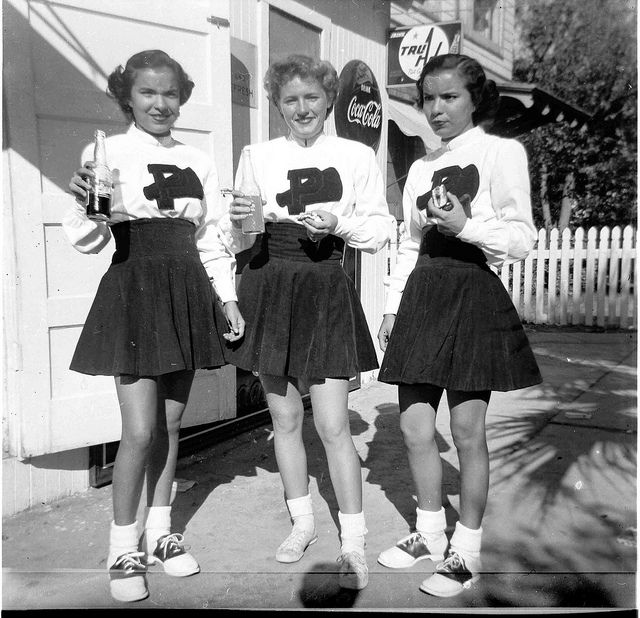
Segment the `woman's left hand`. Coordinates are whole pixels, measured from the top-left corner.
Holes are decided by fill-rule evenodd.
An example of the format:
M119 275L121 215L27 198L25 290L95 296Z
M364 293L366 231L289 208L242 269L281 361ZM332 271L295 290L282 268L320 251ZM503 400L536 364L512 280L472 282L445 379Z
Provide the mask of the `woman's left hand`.
M469 218L464 207L459 199L454 194L447 192L448 200L453 207L449 210L438 208L434 203L433 198L429 200L428 207L428 215L436 220L438 230L445 235L450 236L457 236L461 231ZM467 196L463 196L463 200Z
M229 328L229 332L223 334L223 336L226 340L231 342L239 340L244 336L245 322L240 312L236 301L228 301L222 306Z
M307 230L307 234L311 241L318 242L328 235L334 233L338 221L337 217L331 213L323 210L315 210L315 211L304 213L299 216L299 221L302 222ZM318 215L314 218L312 215Z

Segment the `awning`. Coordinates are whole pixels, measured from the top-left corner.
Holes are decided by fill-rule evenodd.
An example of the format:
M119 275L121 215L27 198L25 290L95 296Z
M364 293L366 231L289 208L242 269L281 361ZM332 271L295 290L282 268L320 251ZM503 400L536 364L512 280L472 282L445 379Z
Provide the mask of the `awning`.
M415 136L420 137L423 141L427 150L434 150L440 148L440 138L434 134L428 124L424 114L420 113L412 104L394 99L388 98L388 115L390 120L393 120L403 134L411 137Z
M591 115L579 108L532 84L509 82L498 84L500 103L497 115L488 132L505 137L514 137L528 132L542 125L553 122L566 122L577 130L590 121ZM417 136L422 139L427 149L437 149L440 145L440 140L430 129L424 115L415 108L409 95L398 88L389 87L388 110L389 119L393 120L406 136Z
M591 119L591 115L579 108L532 84L512 82L498 84L500 95L500 106L495 120L488 132L506 137L513 137L530 131L545 124L553 122L565 122L575 129L579 129Z

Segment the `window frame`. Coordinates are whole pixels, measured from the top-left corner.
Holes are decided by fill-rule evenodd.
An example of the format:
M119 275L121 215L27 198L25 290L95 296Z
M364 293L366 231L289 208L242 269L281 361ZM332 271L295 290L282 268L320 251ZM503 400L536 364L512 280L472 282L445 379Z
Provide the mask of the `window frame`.
M485 49L502 58L503 56L502 46L504 37L504 11L500 11L500 4L496 1L495 9L497 12L494 17L495 25L495 34L493 38L487 36L481 32L474 29L474 11L476 7L476 0L461 0L458 10L458 19L462 22L464 35L467 40Z

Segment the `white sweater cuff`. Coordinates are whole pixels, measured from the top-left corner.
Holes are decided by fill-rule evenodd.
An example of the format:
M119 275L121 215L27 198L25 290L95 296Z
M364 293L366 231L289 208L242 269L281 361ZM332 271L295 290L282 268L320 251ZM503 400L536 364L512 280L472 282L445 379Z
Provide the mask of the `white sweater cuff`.
M228 280L224 281L211 281L215 292L219 298L221 302L225 303L231 301L236 301L238 300L236 292L235 287L232 281Z
M482 224L478 220L468 219L463 228L456 237L465 242L479 246L483 238Z
M401 302L402 294L394 291L389 291L388 293L386 302L384 308L384 314L397 314L400 303Z

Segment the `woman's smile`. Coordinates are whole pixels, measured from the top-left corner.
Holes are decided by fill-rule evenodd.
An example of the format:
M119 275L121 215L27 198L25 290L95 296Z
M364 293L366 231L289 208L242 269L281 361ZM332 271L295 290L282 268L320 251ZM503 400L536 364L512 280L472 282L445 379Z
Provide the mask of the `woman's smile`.
M142 69L137 72L131 91L130 104L136 127L155 136L167 135L178 118L180 110L180 100L178 79L173 70L167 67L162 67L155 69Z
M299 142L308 145L310 140L317 138L322 132L330 103L322 85L316 79L302 79L296 76L281 87L278 103L278 108L294 139Z

